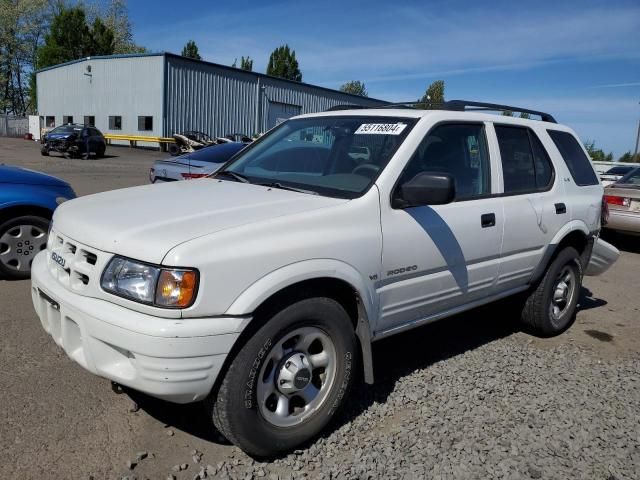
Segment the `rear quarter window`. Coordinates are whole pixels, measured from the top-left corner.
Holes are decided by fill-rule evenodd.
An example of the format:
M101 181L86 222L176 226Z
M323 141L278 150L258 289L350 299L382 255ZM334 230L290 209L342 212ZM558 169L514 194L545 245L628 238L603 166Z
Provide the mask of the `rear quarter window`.
M589 160L576 138L571 133L555 130L546 130L555 144L569 169L575 183L580 186L597 185L600 183Z

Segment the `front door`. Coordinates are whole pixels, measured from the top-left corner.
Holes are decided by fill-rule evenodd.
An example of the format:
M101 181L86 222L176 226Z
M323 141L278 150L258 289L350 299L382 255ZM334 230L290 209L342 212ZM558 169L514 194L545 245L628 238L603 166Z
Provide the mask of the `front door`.
M436 318L447 311L490 295L497 276L500 259L503 227L503 205L500 196L491 197L491 168L484 123L444 123L431 129L409 161L400 177L397 187L421 172L446 172L454 178L457 198L450 204L397 209L382 200L383 270L377 285L381 310L376 334L431 317Z

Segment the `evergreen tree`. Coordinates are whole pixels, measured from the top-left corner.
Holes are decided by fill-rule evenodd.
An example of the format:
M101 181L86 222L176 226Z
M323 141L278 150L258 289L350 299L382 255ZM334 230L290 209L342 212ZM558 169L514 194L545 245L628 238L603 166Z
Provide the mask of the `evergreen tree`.
M203 60L199 54L199 50L194 40L189 40L184 47L181 54L184 57L190 58L198 60Z
M277 48L271 53L268 64L266 73L273 76L295 81L302 82L302 75L296 57L295 51L290 49L286 44Z
M355 79L344 84L340 87L340 91L347 93L361 96L368 97L368 93L364 83Z

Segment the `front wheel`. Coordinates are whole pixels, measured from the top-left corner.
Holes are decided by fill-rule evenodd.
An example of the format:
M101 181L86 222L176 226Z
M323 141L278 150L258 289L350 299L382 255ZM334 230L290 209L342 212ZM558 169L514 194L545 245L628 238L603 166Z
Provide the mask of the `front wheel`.
M285 308L273 316L247 340L231 363L218 390L210 400L210 413L218 430L232 442L251 455L266 457L290 450L314 437L324 428L340 406L354 379L357 346L351 319L340 304L330 298L318 297L299 301Z
M535 289L531 291L526 301L522 314L522 321L533 333L547 337L560 334L570 326L575 317L577 301L580 293L582 278L582 268L578 252L572 247L566 247L558 253L548 267L544 276Z
M22 216L7 221L0 225L0 275L13 279L28 279L30 275L31 264L35 255L46 248L49 220L38 216Z

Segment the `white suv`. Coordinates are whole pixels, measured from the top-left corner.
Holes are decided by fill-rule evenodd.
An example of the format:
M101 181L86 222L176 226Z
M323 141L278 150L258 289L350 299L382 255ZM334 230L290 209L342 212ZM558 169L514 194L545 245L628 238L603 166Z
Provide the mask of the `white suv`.
M572 322L585 268L601 273L617 258L617 251L598 241L603 190L584 150L573 132L543 113L538 121L463 110L485 105L454 100L436 111L401 108L335 111L301 116L285 121L235 157L212 178L111 191L70 201L57 208L48 246L32 263L33 303L44 328L72 359L91 372L156 397L179 403L207 400L209 419L231 441L252 455L267 456L291 449L319 433L339 407L360 370L366 382L373 382L371 342L510 295L523 293L522 321L532 332L547 336L563 332ZM366 160L350 154L359 147L369 150Z

